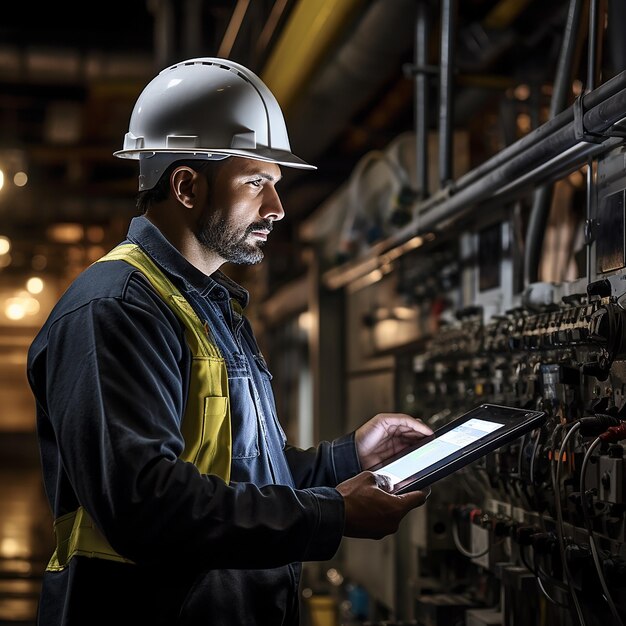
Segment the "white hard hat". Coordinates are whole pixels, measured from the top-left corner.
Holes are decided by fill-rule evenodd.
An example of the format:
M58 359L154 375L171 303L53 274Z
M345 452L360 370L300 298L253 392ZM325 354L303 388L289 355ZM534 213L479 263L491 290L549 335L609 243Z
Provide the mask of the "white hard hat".
M113 154L120 158L140 160L139 190L150 189L157 183L164 170L174 161L185 159L219 160L231 156L246 157L301 169L317 169L292 153L283 114L275 97L258 76L245 67L226 59L206 57L186 60L162 70L142 91L131 114L129 132L125 135L123 149Z

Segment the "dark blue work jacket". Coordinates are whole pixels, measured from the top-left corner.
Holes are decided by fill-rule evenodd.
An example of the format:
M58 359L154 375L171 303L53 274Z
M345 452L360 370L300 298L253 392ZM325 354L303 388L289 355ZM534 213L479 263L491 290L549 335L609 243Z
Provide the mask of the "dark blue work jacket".
M131 222L126 240L142 247L173 282L208 325L226 361L229 381L233 449L230 484L213 475L201 474L193 464L178 459L184 448L180 427L187 399L191 354L184 337L184 327L139 271L122 260L95 264L86 269L64 293L29 349L28 376L36 401L38 432L46 493L55 519L82 505L116 551L133 562L129 564L75 555L64 570L45 572L39 608L39 626L146 625L293 625L299 623L298 590L302 561L330 559L341 542L344 519L343 499L333 486L360 471L353 433L304 451L287 444L276 415L269 372L247 319L241 313L249 294L219 271L209 277L187 262L146 217L136 217Z

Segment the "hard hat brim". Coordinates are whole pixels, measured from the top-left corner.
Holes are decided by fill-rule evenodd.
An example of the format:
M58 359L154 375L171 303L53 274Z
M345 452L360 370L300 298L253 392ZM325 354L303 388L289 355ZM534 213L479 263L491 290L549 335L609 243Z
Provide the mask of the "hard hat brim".
M230 156L235 156L259 160L298 169L317 170L316 166L310 164L288 151L268 148L256 148L252 149L206 149L200 150L196 149L176 150L167 149L143 150L121 150L113 153L116 157L125 159L138 160L144 156L168 154L172 156L172 162L179 158L194 158L211 160L212 155L223 157Z

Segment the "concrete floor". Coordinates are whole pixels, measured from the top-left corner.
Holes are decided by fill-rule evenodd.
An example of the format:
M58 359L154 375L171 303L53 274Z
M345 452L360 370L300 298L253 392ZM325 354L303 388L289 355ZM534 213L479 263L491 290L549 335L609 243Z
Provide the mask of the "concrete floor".
M34 626L42 573L53 549L53 538L52 519L44 496L34 435L29 433L15 434L0 434L0 626Z

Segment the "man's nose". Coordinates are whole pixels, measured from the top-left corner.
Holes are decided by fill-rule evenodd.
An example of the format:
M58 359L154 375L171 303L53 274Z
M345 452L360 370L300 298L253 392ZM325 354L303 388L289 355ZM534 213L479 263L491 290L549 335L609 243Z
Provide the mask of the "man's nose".
M266 186L265 191L264 198L260 213L263 218L271 219L275 221L280 220L284 217L284 210L279 196L275 188L271 186Z

